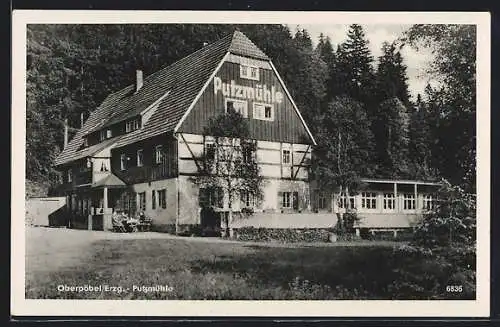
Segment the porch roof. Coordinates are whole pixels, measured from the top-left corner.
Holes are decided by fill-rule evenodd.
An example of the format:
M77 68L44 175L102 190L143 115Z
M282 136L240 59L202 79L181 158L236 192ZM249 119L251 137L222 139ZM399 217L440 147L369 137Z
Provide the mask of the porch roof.
M98 181L93 184L92 183L92 188L101 188L105 187L112 188L122 188L127 186L122 180L115 175L111 173L109 175Z
M442 185L441 183L432 181L413 180L393 179L380 179L368 178L364 178L360 180L365 183L373 183L394 184L412 184L421 185L438 186Z

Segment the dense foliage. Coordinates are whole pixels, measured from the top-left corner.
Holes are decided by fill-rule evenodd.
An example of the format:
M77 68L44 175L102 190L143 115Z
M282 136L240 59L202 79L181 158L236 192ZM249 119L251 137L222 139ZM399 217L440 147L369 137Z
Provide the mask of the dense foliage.
M466 193L461 187L455 186L444 180L443 185L437 195L440 199L435 209L417 226L411 242L395 251L395 258L399 263L399 267L395 271L400 275L400 279L394 281L390 289L397 298L449 298L474 299L476 290L476 196Z

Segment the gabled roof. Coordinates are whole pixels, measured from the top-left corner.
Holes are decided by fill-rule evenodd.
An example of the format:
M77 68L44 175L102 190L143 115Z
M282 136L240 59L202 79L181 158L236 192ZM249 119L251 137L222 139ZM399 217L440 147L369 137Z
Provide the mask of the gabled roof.
M260 49L241 32L237 31L213 43L202 48L167 67L160 70L146 77L140 90L135 93L135 85L131 84L125 88L108 96L104 101L90 116L81 129L58 156L55 161L55 165L61 165L82 157L89 156L103 149L102 145L113 147L119 147L165 133L173 131L209 81L211 76L216 73L226 55L231 53L263 60L271 60ZM81 149L85 135L110 125L138 115L154 104L159 106L157 108L142 128L99 144L99 146ZM162 99L160 98L169 92L167 96Z
M126 187L126 184L119 178L114 174L110 173L109 175L91 185L92 188L107 187Z

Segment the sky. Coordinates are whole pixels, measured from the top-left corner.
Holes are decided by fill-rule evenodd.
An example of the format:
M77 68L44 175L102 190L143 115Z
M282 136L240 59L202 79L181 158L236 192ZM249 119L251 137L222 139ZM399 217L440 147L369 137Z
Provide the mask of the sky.
M404 47L401 52L407 67L407 71L409 88L412 98L415 99L418 93L422 93L426 85L430 78L426 75L425 70L432 57L431 53L423 49L415 50L409 47ZM365 32L365 36L369 43L369 47L374 58L377 60L382 53L381 48L384 41L391 42L400 37L405 30L412 25L388 24L374 24L372 25L362 25ZM318 42L320 33L330 37L332 44L335 50L339 43L345 41L347 37L348 25L332 24L333 25L315 24L303 24L299 25L288 25L293 34L296 32L297 28L306 29L312 38L314 46Z

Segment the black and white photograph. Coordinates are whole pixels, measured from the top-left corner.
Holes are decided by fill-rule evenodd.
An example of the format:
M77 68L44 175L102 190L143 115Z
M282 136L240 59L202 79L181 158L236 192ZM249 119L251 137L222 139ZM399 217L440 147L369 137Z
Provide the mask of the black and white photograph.
M432 315L489 315L489 79L489 33L489 14L479 13L362 14L336 13L274 13L264 12L188 13L157 12L154 16L117 13L108 17L88 11L14 16L13 83L13 146L17 186L13 186L13 202L20 203L13 215L13 297L41 315L51 300L58 300L47 313L72 307L71 312L133 314L135 308L146 314L149 302L159 315L184 315L183 302L192 306L191 314L221 314L234 302L241 304L228 314L283 313L283 306L274 311L274 304L287 303L288 315L301 315L300 308L322 315L398 315L408 311Z

